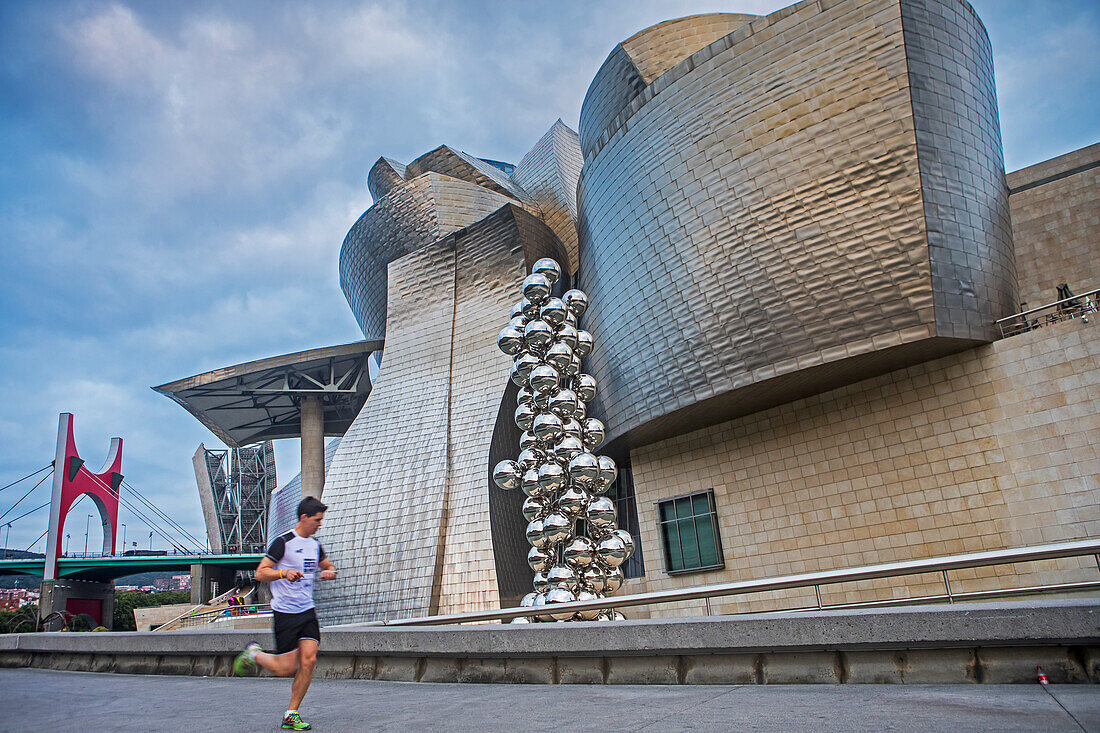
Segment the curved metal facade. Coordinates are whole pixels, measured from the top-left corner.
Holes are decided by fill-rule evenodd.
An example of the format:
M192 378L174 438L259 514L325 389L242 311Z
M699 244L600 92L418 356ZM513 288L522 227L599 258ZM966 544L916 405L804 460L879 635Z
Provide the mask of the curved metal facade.
M585 163L579 182L580 281L594 305L585 321L599 343L587 367L601 385L597 408L609 427L609 438L637 445L994 339L991 321L1014 311L1016 284L988 39L969 6L959 0L875 0L830 3L804 2L746 23L697 50L689 23L663 24L639 35L667 61L646 68L665 68L679 42L684 57L654 79L646 81L621 44L598 74L581 110L580 139ZM712 28L742 20L708 23L705 16L685 20ZM678 36L667 43L655 40L664 25ZM605 98L628 102L612 116ZM624 82L625 64L636 71Z

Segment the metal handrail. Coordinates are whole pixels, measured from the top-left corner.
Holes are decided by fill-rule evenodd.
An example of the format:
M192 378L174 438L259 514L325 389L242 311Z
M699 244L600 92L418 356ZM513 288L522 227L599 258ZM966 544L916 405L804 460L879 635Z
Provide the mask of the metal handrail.
M1096 556L1100 567L1100 538L1004 550L988 551L809 573L620 596L611 596L592 601L579 601L539 607L537 611L530 607L515 607L495 610L380 621L340 624L336 628L386 626L438 625L500 620L550 613L559 614L740 595L760 592L810 587L839 583L920 574L1015 563L1092 555ZM961 595L952 595L948 585L948 597L951 601Z
M179 615L160 625L155 631L164 630L172 630L167 628L183 619L201 615L194 612L204 607L211 607L224 602L227 598L237 596L239 593L242 598L249 598L256 590L256 586L252 585L245 593L240 594L241 587L235 587L228 591L213 598L206 603L196 605ZM228 605L217 609L210 609L220 611Z
M1029 321L1027 317L1052 308L1059 308L1056 312L1047 316L1047 323L1053 323L1081 316L1087 318L1087 314L1100 311L1100 288L1095 288L1078 295L1073 295L1063 299L993 321L1000 329L1003 337L1025 332L1041 326L1039 320ZM1064 307L1073 304L1072 308Z
M228 606L223 608L186 616L176 620L177 629L165 629L166 623L156 630L178 630L184 627L214 622L224 618L245 618L261 616L271 612L270 604L254 604L250 606ZM227 614L226 610L241 611ZM255 608L254 612L249 610Z

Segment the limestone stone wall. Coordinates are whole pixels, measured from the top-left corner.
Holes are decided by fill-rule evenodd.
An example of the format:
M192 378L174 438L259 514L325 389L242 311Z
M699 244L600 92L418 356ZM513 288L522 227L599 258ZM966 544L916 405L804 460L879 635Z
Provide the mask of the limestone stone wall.
M1009 174L1010 203L1021 299L1032 308L1057 300L1057 285L1065 282L1075 294L1100 286L1100 142Z
M634 450L631 454L647 577L630 582L626 592L639 592L1080 539L1100 535L1100 327L1074 320L898 371ZM671 577L666 572L656 521L657 501L708 488L715 492L725 569ZM1097 579L1098 570L1092 557L950 573L953 592ZM943 592L942 577L933 575L823 587L823 601L833 604ZM813 590L743 597L740 602L712 603L715 612L755 610L813 604ZM656 617L702 612L703 602L649 608Z

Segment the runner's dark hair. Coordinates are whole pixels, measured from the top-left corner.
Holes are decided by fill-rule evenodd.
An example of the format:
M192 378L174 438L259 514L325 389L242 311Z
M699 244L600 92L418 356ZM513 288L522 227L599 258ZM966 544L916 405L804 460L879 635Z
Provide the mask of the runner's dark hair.
M318 513L327 511L327 505L323 504L320 500L314 497L308 496L302 499L297 508L297 515L300 519L302 515L311 516Z

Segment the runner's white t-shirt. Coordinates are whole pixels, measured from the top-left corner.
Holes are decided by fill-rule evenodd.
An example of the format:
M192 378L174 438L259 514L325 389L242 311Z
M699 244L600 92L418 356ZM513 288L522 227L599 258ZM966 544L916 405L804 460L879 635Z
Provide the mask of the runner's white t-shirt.
M298 613L314 608L313 587L319 563L325 558L325 553L319 542L311 537L302 537L292 530L274 539L265 555L274 562L277 570L297 570L303 573L303 577L295 582L283 579L272 581L270 585L272 596L272 609L284 613Z

